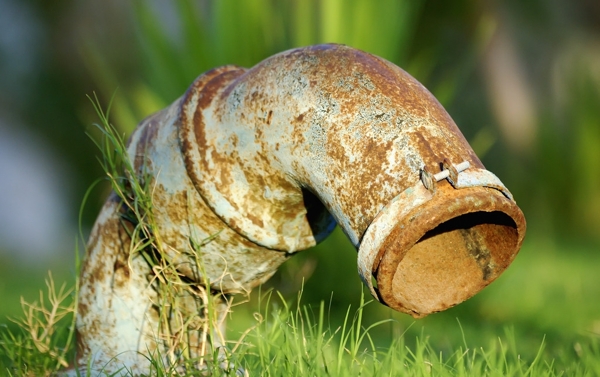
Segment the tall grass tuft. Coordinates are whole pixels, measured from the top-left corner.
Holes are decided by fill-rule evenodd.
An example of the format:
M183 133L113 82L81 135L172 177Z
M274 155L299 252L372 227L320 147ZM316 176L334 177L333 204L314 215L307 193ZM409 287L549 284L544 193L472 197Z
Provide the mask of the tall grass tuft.
M103 135L102 141L96 143L102 154L100 162L111 184L113 190L120 199L123 207L122 220L134 226L130 233L129 261L141 256L150 268L151 274L150 283L157 292L157 299L153 306L158 309L159 323L157 337L160 344L161 355L153 355L152 365L161 366L181 374L189 370L213 368L217 367L225 371L229 354L225 345L225 335L221 331L225 319L222 313L227 313L233 302L228 296L216 294L205 276L201 248L207 240L190 239L191 252L177 251L177 253L187 253L187 257L193 264L192 270L196 276L195 280L181 273L161 237L154 219L153 204L153 178L133 165L132 157L128 153L125 139L109 121L110 107L104 112L97 97L93 97L92 103L100 119L98 127Z

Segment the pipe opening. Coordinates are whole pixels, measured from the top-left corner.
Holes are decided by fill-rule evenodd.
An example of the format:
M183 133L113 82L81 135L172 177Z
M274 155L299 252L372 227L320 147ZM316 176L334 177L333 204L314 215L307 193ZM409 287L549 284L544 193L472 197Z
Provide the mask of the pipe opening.
M518 249L519 236L516 223L511 217L500 211L492 212L474 212L461 215L441 223L418 240L405 254L399 263L392 280L392 293L413 316L421 316L451 307L469 298L481 290L503 272L509 265Z
M306 217L316 243L318 243L325 239L334 229L336 225L336 222L325 206L319 199L319 198L308 189L302 187L303 203L307 212Z

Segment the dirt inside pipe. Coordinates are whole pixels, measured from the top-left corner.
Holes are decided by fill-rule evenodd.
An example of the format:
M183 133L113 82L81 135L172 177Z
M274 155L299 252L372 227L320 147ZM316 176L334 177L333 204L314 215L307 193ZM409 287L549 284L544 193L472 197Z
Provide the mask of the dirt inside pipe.
M420 317L449 308L470 298L498 277L510 264L519 250L524 232L525 225L522 213L510 200L492 200L481 205L483 210L468 209L472 202L457 198L458 208L452 215L435 208L422 210L398 226L398 231L392 233L386 243L386 251L381 261L377 277L378 287L384 302L394 309L408 313L415 317Z
M508 265L517 244L517 227L510 217L500 212L477 212L460 216L444 223L425 234L406 254L398 266L392 281L392 288L398 298L402 298L405 306L419 313L430 313L453 306L469 298L498 276Z

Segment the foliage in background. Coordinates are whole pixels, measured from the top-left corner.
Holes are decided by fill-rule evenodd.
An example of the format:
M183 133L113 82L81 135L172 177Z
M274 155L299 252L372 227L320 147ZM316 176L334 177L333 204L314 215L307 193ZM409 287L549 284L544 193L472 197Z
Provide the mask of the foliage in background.
M137 60L142 72L133 80L121 80L112 65L104 59L103 48L88 39L82 41L83 56L103 95L108 98L117 85L123 90L115 109L116 122L130 132L140 119L172 102L181 95L200 73L220 65L233 64L250 67L269 56L290 48L321 43L343 43L381 56L393 61L405 61L423 0L398 1L384 0L376 4L367 0L342 1L338 0L276 1L254 0L246 1L226 0L217 2L205 1L179 1L160 6L156 3L138 0L133 2L132 18L139 56ZM123 82L130 83L125 88Z
M508 185L526 214L530 232L520 256L500 279L470 301L415 323L377 304L364 307L365 322L392 317L410 350L419 349L413 341L425 326L429 350L427 361L397 358L407 365L430 363L441 349L447 356L456 351L463 331L472 351L496 341L507 323L515 324L515 343L528 360L533 360L545 333L544 363L572 366L566 369L557 367L555 375L600 375L590 360L598 359L598 338L600 334L600 294L597 276L600 217L600 122L597 29L597 13L590 8L595 2L500 1L480 2L461 0L450 3L427 0L381 1L298 0L196 1L177 0L171 3L138 0L131 2L76 3L60 6L38 1L39 12L45 14L54 43L48 43L56 60L42 62L45 69L25 116L74 163L81 176L92 182L98 175L83 131L79 130L76 115L88 126L95 116L83 94L99 89L104 103L117 91L113 114L121 132L130 132L142 118L174 101L202 71L225 63L249 66L274 53L301 45L339 41L384 57L406 69L439 98L488 167ZM488 100L479 69L479 61L496 26L489 13L503 14L510 26L535 91L539 113L537 140L524 155L512 151L504 142L489 108ZM293 257L270 282L290 298L304 285L305 302L317 302L331 296L332 321L360 296L360 282L356 273L356 252L338 230L318 248ZM252 309L237 308L230 325L238 334L252 326ZM386 343L394 332L385 325L372 329L373 338ZM19 292L1 286L6 311ZM86 222L92 222L103 199L100 194L96 206L90 204ZM487 359L507 350L497 345L480 354ZM76 29L62 29L69 14ZM77 46L80 56L65 49L69 42ZM19 277L25 290L35 280ZM0 265L3 279L15 272ZM592 241L572 242L579 236L592 237ZM80 84L90 74L94 83ZM455 326L458 317L463 325L462 331ZM569 242L555 240L570 236Z
M532 198L537 212L546 216L538 216L544 222L546 232L551 233L557 229L574 237L583 236L600 238L600 69L600 54L590 55L581 50L583 46L576 46L562 54L555 64L551 85L554 86L554 95L551 99L553 106L544 113L542 122L546 126L540 128L540 135L536 149L533 176L538 183Z

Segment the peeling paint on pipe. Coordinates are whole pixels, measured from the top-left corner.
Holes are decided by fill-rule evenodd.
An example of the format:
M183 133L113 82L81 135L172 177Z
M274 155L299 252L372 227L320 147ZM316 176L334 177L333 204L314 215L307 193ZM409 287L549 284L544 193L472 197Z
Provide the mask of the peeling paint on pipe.
M525 233L525 218L508 191L496 176L486 170L446 111L424 87L404 71L384 59L342 45L321 45L287 51L267 59L250 69L227 65L202 74L181 98L166 109L144 120L130 138L129 155L140 178L152 187L153 214L158 236L180 274L193 281L208 280L215 296L249 290L267 280L288 257L325 239L337 222L358 250L359 273L375 298L394 309L419 317L449 308L476 294L502 273L517 255ZM101 213L90 238L87 259L82 271L77 324L79 339L78 362L84 366L91 357L94 367L101 367L113 358L140 374L149 368L145 355L164 346L157 337L156 288L149 281L152 271L139 255L129 257L126 230L119 220L119 199L113 194ZM196 252L189 240L201 241L217 235L199 250L205 271L198 271L191 262Z

